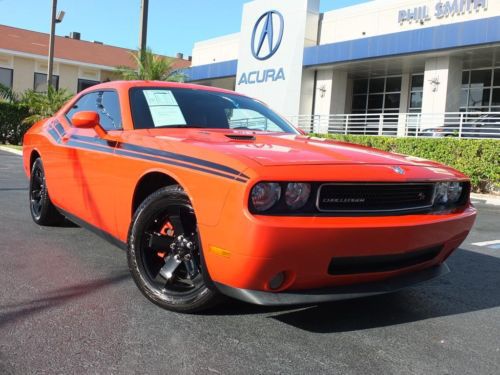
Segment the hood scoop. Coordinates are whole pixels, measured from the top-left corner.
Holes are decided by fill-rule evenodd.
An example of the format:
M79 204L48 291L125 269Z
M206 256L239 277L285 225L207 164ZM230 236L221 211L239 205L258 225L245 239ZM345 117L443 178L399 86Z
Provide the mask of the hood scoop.
M225 134L226 137L232 140L239 141L253 141L256 139L254 135L240 134Z

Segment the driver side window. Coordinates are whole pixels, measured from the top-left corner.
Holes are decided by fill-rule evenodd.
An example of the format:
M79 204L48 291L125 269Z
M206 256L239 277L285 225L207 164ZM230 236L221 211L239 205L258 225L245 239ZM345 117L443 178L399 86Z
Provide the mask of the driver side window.
M83 111L93 111L98 113L100 117L100 123L103 128L108 131L111 130L118 130L122 129L122 123L119 102L117 93L113 91L99 91L97 92L92 92L81 97L67 113L66 116L70 122L75 113Z

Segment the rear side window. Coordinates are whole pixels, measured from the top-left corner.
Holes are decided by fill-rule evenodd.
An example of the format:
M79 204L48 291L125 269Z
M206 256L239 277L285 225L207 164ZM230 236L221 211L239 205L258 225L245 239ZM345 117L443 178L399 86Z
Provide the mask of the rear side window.
M67 113L66 115L69 120L73 117L75 113L83 111L93 111L99 113L101 126L106 130L115 130L122 129L122 123L119 102L117 93L113 91L99 91L97 92L92 92L81 97Z

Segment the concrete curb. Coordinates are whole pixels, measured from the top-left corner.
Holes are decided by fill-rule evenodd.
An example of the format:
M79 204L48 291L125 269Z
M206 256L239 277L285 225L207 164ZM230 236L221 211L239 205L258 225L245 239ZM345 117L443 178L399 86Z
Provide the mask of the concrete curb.
M9 147L0 145L0 150L12 153L13 154L20 156L22 156L22 152L21 150L17 150Z
M500 206L500 196L484 194L481 194L471 193L471 199L473 203L475 202L479 202L485 204L497 206Z

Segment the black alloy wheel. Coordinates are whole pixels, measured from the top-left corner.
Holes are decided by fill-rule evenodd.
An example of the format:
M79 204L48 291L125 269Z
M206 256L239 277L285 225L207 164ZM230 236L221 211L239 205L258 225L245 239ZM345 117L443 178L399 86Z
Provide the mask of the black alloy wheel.
M65 219L57 210L50 200L49 194L46 183L45 173L41 159L37 158L33 164L31 172L29 188L30 211L33 219L38 225L47 226L57 225Z
M138 287L145 296L158 305L166 309L188 313L201 311L210 307L219 299L218 293L206 282L207 278L202 262L202 256L195 213L186 193L177 185L163 188L150 195L140 206L134 216L129 233L128 250L128 260L129 268Z

